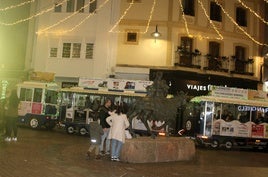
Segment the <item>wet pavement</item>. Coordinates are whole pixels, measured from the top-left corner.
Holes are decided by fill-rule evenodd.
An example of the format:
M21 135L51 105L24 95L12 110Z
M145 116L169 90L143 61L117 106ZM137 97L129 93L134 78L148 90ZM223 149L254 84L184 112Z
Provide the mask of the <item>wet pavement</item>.
M85 156L89 145L89 138L76 135L69 135L64 132L60 131L33 130L25 128L20 128L18 142L4 142L1 138L0 145L0 177L89 177L239 177L268 177L268 153L262 152L245 151L231 150L233 151L217 150L197 149L195 158L191 161L159 163L135 164L119 162L111 162L107 156L99 160L89 159Z

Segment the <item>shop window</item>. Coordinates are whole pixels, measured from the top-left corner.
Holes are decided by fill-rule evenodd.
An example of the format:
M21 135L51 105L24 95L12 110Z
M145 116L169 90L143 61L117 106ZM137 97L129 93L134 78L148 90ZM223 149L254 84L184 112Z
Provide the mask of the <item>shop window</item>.
M97 0L93 1L95 0L89 0L91 1L90 4L89 9L89 13L94 13L96 11L97 5Z
M239 26L247 27L245 26L247 26L247 18L246 9L245 9L241 7L237 7L236 10L236 21Z
M87 43L86 46L86 53L85 58L88 59L93 59L93 54L94 44L92 43Z
M183 10L185 15L194 16L195 16L195 0L182 0Z
M220 22L222 21L222 17L221 10L220 6L215 3L217 2L210 2L210 19L216 21Z

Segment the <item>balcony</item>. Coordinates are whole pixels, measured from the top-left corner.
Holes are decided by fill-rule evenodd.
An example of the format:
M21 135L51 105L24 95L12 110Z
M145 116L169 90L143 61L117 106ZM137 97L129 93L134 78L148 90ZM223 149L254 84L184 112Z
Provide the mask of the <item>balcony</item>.
M194 50L196 51L191 53L187 52L176 52L175 62L174 65L176 69L185 70L194 70L195 72L204 73L208 73L218 75L224 75L227 77L241 77L256 76L256 73L258 73L258 69L254 64L254 59L239 60L234 57L235 56L228 57L224 56L218 57L212 57L209 55L201 55L201 54L198 50Z

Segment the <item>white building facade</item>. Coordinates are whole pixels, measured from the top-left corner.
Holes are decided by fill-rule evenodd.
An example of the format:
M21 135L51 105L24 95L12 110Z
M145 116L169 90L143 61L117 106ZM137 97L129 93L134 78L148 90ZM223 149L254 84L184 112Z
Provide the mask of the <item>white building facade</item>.
M251 80L260 80L263 60L258 54L258 50L263 44L259 35L259 24L263 22L251 12L259 14L262 0L156 0L47 0L41 0L32 4L32 14L34 15L53 7L50 11L37 16L30 24L29 41L29 49L26 64L26 69L45 72L52 72L60 80L71 80L78 77L99 78L106 78L112 76L119 78L138 79L149 79L150 69L162 68L172 70L188 71L203 74L209 74L250 79ZM156 39L150 34L157 29L162 35Z

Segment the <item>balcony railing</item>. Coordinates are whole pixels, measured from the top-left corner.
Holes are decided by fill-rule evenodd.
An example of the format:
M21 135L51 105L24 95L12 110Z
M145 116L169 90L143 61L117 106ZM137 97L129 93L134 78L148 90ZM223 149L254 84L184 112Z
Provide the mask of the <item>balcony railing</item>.
M177 52L176 55L175 61L174 65L176 66L192 68L196 68L205 71L212 71L225 73L229 74L233 74L248 75L253 76L255 71L254 64L254 59L239 60L232 56L233 57L224 57L226 56L218 57L212 57L209 55L202 55L199 53L194 52L192 53L183 53Z

